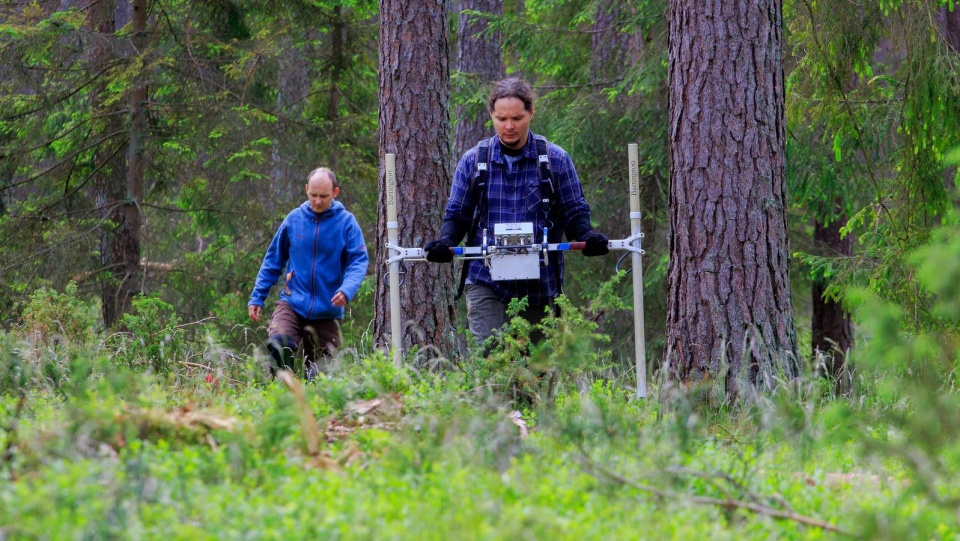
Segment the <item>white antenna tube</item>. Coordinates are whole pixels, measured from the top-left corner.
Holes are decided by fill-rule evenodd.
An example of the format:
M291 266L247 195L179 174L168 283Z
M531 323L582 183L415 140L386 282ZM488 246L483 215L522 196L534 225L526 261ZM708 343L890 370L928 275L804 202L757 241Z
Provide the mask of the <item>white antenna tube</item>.
M399 267L401 261L397 260L389 263L389 290L391 334L394 367L401 367L403 359L401 325L400 286ZM388 246L398 246L398 230L396 192L396 177L395 154L389 153L385 155L387 227ZM388 255L393 257L396 248L388 248Z
M641 236L641 217L639 195L639 161L637 144L628 144L630 203L631 237L635 237L635 246L637 250L632 252L632 269L635 343L637 388L637 398L647 398L644 320Z

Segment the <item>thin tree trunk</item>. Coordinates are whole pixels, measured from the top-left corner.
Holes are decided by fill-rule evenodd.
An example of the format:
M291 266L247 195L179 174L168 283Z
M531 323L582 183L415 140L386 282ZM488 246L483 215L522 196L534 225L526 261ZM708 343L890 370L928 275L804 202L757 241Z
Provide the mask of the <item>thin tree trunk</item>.
M92 98L93 110L106 118L106 130L110 132L126 130L128 137L120 148L98 148L96 160L97 212L102 222L100 256L104 274L101 280L102 314L106 328L114 328L121 316L130 310L133 297L141 290L140 255L141 228L143 224L141 203L144 190L145 154L147 131L147 88L141 72L134 80L134 86L127 99L129 125L124 129L124 111L117 105L104 111L101 107L107 92L106 82L101 83ZM112 1L94 0L89 4L91 26L98 34L93 56L95 64L111 61L114 53L108 45L117 30L116 14L125 12ZM147 0L132 0L132 55L143 55L146 41ZM139 59L131 58L131 62L140 65Z
M800 376L799 350L793 321L786 222L784 88L782 65L782 3L778 0L716 1L670 0L669 91L671 178L671 227L666 370L667 381L692 386L710 382L729 400L737 400L753 389L773 388L779 382Z
M641 52L642 44L642 36L621 31L623 12L630 8L618 0L603 0L599 5L593 29L591 51L591 63L590 70L592 83L613 86L616 79L621 78L630 63L634 62Z
M960 4L955 4L953 11L949 10L947 6L943 6L939 8L939 15L940 23L943 35L950 48L956 53L960 54ZM943 173L944 183L948 190L955 190L955 180L957 173L957 166L953 166L945 167Z
M343 52L344 43L347 39L346 32L348 27L344 23L340 5L333 7L333 27L330 33L330 65L329 76L330 80L329 93L327 104L327 120L332 128L329 133L339 139L339 130L335 129L340 125L337 120L340 116L340 76L347 68L347 60ZM341 151L337 140L332 139L327 143L328 151L327 160L332 168L336 168L337 162L337 154Z
M280 39L280 44L285 53L280 56L278 63L276 106L279 114L277 120L271 158L271 200L266 207L270 213L286 213L289 209L290 201L302 195L308 172L317 166L326 164L304 164L297 159L301 141L295 140L298 129L290 119L298 119L302 115L307 95L310 89L310 78L308 62L309 56L300 43L289 34L285 34ZM290 17L294 16L291 9L284 15Z
M146 169L146 143L149 128L147 119L148 91L145 72L142 67L144 62L139 59L135 60L140 67L140 72L134 81L134 85L129 100L130 113L129 140L127 154L126 187L127 194L122 208L123 216L123 226L120 238L117 239L119 256L123 263L125 287L121 288L123 301L121 307L123 313L128 311L131 297L142 290L140 273L141 235L143 220L141 204L144 196L144 177ZM133 54L143 57L147 43L147 0L135 0L131 1L133 33L131 38L134 46Z
M126 192L126 165L127 149L125 140L121 147L102 145L96 151L94 158L94 183L96 194L97 215L101 222L101 228L99 253L102 270L100 281L102 317L107 328L113 328L130 302L123 293L127 286L120 239L123 234L123 217L122 207ZM89 26L93 32L91 58L94 67L108 63L113 57L111 44L115 29L115 2L104 0L90 0L87 4ZM122 110L116 105L104 107L109 92L107 82L101 79L91 96L91 112L102 119L104 133L116 133L123 130Z
M829 283L828 279L819 275L812 284L813 309L812 322L812 346L814 359L822 358L825 363L825 376L832 377L839 382L844 372L846 355L853 344L853 325L849 314L845 312L839 302L823 297ZM840 229L845 221L836 219L827 226L820 222L815 223L814 241L821 244L831 252L838 256L851 256L853 252L853 235L841 238Z
M943 34L947 42L954 52L960 53L960 5L955 5L952 11L946 6L939 7L939 17Z
M484 88L503 78L506 73L501 52L501 37L499 32L489 35L480 35L487 30L488 25L485 19L464 13L465 9L500 16L503 12L503 0L462 0L458 27L457 68L473 88ZM485 106L471 107L461 104L456 107L456 121L454 159L459 157L484 137L492 135L492 130L486 128L489 115Z
M444 16L446 4L445 0L431 0L413 3L402 0L381 0L379 58L380 72L379 105L381 161L386 153L396 154L396 167L399 243L404 246L420 246L437 236L450 187L451 169L451 139L449 119L449 40ZM406 264L407 272L400 294L403 316L403 342L405 349L416 344L424 355L450 357L455 343L452 266L422 263ZM381 346L390 344L390 314L386 259L387 251L382 241L377 246L376 310L374 320L374 342ZM387 239L385 197L380 197L378 205L378 239ZM379 180L380 194L385 193L386 178L382 169Z

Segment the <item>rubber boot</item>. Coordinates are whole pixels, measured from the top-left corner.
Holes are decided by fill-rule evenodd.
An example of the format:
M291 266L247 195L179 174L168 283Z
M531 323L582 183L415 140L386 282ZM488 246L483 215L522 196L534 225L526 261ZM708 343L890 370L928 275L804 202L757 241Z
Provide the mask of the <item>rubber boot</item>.
M271 375L275 376L277 371L281 369L294 370L294 365L293 358L298 346L291 336L285 335L275 335L268 338L267 347L271 359L270 368Z

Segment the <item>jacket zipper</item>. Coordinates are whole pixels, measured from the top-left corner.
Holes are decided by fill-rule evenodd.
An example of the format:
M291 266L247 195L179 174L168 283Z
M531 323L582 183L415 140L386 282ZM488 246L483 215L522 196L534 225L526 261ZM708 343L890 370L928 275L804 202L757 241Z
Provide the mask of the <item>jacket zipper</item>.
M313 319L313 310L316 299L316 280L317 248L317 244L319 237L320 222L321 220L320 216L317 216L316 221L315 234L313 248L313 252L311 260L311 301L310 308L308 312L308 318Z

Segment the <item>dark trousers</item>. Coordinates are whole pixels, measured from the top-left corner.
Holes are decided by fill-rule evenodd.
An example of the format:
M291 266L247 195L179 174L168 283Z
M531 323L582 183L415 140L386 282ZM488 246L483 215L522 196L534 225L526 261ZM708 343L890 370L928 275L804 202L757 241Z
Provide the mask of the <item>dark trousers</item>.
M493 334L501 329L507 321L506 313L508 305L500 300L494 292L488 288L478 284L466 284L465 289L467 304L469 330L476 340L481 343ZM547 307L542 306L529 306L518 315L534 325L539 324L547 315ZM534 330L530 338L535 342L539 342L542 338L542 331ZM548 306L554 315L559 315L559 309L552 303Z
M292 356L302 347L307 372L319 370L323 361L333 355L341 344L340 327L340 319L308 319L299 315L285 302L279 302L275 309L268 328L269 337L268 349L276 367L283 368L292 368Z

